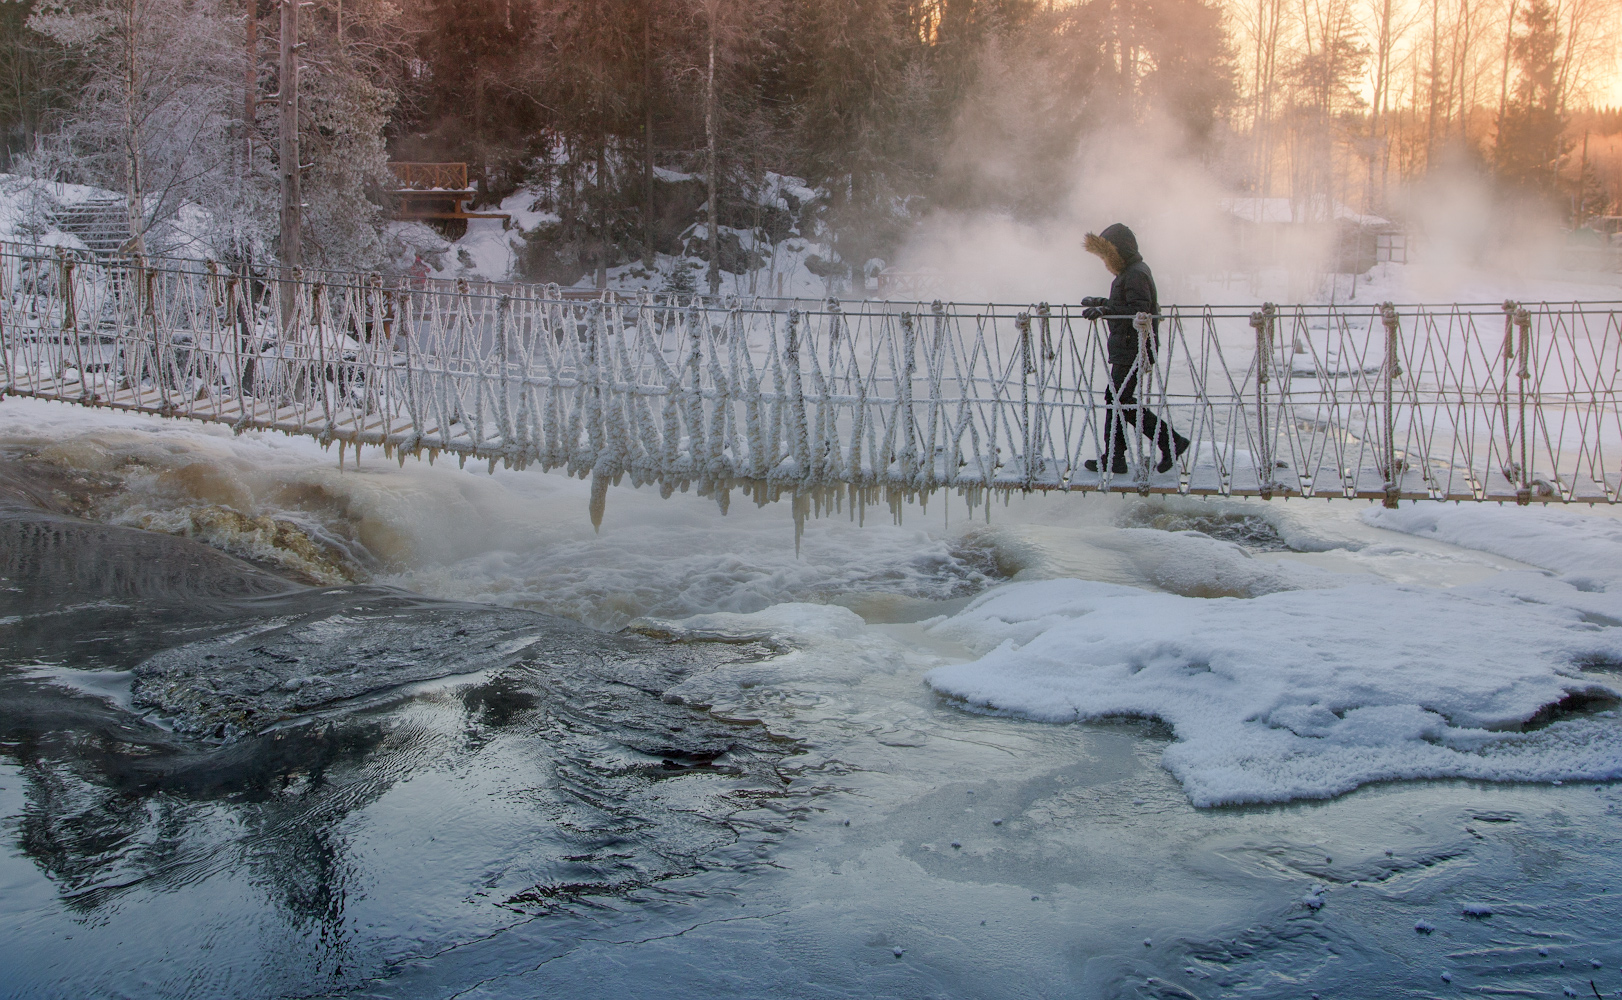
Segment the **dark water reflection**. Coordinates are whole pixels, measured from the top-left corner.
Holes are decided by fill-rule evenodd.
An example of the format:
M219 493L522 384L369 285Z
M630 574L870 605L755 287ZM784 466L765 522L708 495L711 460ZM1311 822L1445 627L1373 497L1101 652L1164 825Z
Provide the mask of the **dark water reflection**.
M750 722L732 722L662 699L663 692L694 673L775 653L763 642L691 643L627 633L611 635L531 612L437 602L377 587L301 588L189 541L86 523L12 498L0 518L0 753L11 844L49 884L50 900L20 892L0 905L8 986L23 995L279 993L329 989L377 967L389 954L454 944L473 925L494 927L590 894L618 893L697 870L701 857L738 837L733 815L785 794L774 764L792 747ZM495 767L526 826L521 845L463 830L460 849L495 849L472 863L485 866L470 921L357 948L352 903L364 891L355 856L355 820L404 781L430 773L450 782L448 802L482 769ZM207 940L163 942L180 964L155 981L111 957L40 937L41 923L67 935L141 938L139 924L153 908L173 908L162 921ZM224 882L247 897L217 910L200 886ZM202 945L221 966L185 969L187 951ZM396 816L391 835L411 835L421 816ZM247 928L275 924L276 947Z

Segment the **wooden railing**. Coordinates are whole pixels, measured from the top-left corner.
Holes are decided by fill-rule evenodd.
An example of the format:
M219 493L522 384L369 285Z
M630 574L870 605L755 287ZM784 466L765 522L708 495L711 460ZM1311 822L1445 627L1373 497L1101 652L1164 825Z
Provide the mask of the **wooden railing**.
M469 211L465 205L476 193L468 184L468 165L464 162L402 162L388 164L401 186L392 192L395 197L395 217L402 220L510 219L507 213L478 213Z
M400 184L401 189L415 191L443 190L448 191L469 191L467 164L463 162L392 162L388 165Z

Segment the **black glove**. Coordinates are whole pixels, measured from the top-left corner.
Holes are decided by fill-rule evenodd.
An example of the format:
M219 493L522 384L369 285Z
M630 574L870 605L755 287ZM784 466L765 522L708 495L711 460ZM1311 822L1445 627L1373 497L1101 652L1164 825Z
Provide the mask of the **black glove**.
M1083 310L1082 315L1085 320L1096 320L1101 319L1104 315L1103 309L1097 306L1092 306Z
M1109 300L1106 298L1094 296L1090 296L1082 299L1080 304L1085 307L1099 307L1107 305Z

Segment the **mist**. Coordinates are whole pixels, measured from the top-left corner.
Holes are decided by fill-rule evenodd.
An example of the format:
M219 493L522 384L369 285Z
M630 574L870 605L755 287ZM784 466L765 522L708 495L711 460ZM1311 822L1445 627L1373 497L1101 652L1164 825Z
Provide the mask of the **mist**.
M1178 124L1159 118L1143 122L1113 121L1085 134L1057 170L1064 183L1046 211L1032 212L993 207L932 210L910 232L895 258L899 270L930 272L955 301L1070 302L1107 292L1111 277L1100 260L1081 249L1084 235L1120 221L1132 228L1157 279L1162 302L1188 304L1224 301L1344 299L1376 278L1397 298L1428 301L1488 301L1532 295L1551 281L1610 284L1616 276L1561 270L1561 219L1546 203L1505 190L1468 158L1457 157L1391 192L1388 219L1404 230L1408 257L1402 264L1381 264L1357 277L1333 273L1336 240L1328 228L1301 226L1287 233L1283 261L1270 264L1245 259L1231 205L1250 196L1224 182L1236 172L1227 154L1196 150ZM954 136L952 157L970 165L986 199L1007 184L1012 172L1005 137L961 132Z
M899 267L938 271L943 285L959 301L1071 302L1107 291L1111 277L1101 261L1081 249L1084 235L1120 221L1132 228L1157 279L1163 302L1192 294L1194 278L1231 265L1231 227L1222 209L1224 190L1216 175L1189 152L1187 139L1174 124L1161 120L1139 123L1115 122L1087 134L1059 167L1063 187L1050 211L1032 218L1001 210L940 210L920 221L898 254ZM961 133L954 142L954 157L986 156L980 178L987 186L1006 173L1002 156L986 136Z

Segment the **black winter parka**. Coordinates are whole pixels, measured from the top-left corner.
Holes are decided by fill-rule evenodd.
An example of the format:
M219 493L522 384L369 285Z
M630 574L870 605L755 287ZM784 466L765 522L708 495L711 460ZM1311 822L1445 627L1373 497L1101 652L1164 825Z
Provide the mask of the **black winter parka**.
M1107 302L1101 307L1109 326L1107 345L1108 360L1112 366L1128 366L1137 362L1137 332L1132 318L1141 311L1155 316L1148 351L1148 359L1152 364L1158 345L1158 296L1152 273L1140 254L1135 236L1127 226L1117 223L1106 228L1099 235L1113 245L1120 255L1124 268L1114 279Z

